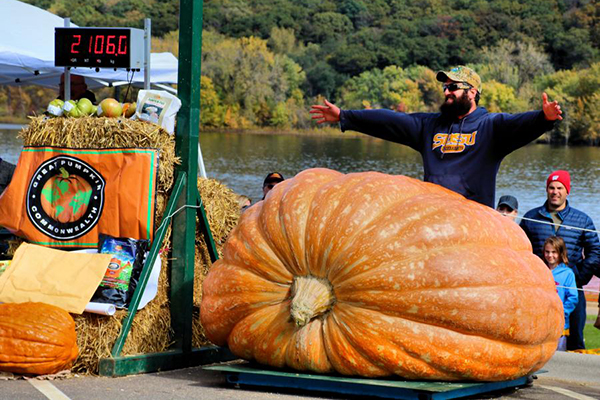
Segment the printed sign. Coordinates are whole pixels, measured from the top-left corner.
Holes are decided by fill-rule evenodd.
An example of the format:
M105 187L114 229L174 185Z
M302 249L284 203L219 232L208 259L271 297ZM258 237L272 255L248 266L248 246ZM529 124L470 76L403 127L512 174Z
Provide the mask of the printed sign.
M25 147L22 152L11 183L0 198L0 225L32 243L55 247L76 248L97 247L99 232L112 236L152 240L155 202L155 192L158 167L158 150L151 149L73 149L46 147Z

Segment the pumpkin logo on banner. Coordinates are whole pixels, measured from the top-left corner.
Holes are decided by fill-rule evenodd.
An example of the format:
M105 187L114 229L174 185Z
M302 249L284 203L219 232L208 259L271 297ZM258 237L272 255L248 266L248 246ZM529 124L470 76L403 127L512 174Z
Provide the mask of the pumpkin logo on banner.
M75 157L63 155L59 155L48 160L40 165L34 173L28 186L26 210L30 220L37 229L52 238L59 240L70 240L83 236L98 223L104 204L105 181L101 174L84 161Z

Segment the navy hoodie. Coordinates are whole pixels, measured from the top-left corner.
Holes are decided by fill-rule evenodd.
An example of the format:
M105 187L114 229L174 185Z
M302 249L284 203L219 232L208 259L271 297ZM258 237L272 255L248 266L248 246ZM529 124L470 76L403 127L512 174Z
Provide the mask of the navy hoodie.
M461 120L446 117L439 113L417 113L409 114L386 110L342 110L340 116L340 124L342 131L353 130L411 147L422 155L425 181L435 183L461 194L467 198L494 208L496 177L502 159L508 154L534 140L553 127L555 123L546 120L542 111L532 111L518 114L490 113L483 107L479 107Z

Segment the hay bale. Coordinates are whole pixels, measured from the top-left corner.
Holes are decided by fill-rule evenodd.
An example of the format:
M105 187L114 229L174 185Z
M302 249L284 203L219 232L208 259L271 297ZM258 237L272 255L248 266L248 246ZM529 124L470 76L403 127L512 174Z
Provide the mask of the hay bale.
M155 218L155 226L159 227L174 181L175 165L180 162L175 153L175 140L173 136L157 125L145 122L125 119L88 117L78 118L60 118L32 117L30 124L23 129L19 135L25 146L49 146L75 148L116 148L133 147L158 149L160 159L158 169ZM164 251L161 255L163 266L159 280L159 286L156 298L136 314L122 353L127 355L161 351L167 349L171 342L170 327L170 313L168 305L168 251ZM73 367L73 371L83 374L97 374L99 358L109 357L114 343L120 332L122 321L126 315L126 310L119 310L115 315L110 317L86 313L74 316L76 327L80 354ZM170 228L161 247L168 250L170 246Z
M175 152L175 142L174 137L159 126L151 123L126 119L99 117L65 118L30 117L31 122L17 135L23 140L24 146L47 146L77 148L93 148L98 149L132 147L160 149L160 157L157 190L159 194L166 194L166 190L171 190L174 182L174 168L180 161ZM161 217L163 208L160 213Z
M199 191L206 213L217 250L220 257L226 238L237 223L241 214L238 199L238 195L217 180L199 178L198 183ZM200 320L199 314L202 291L202 283L211 265L210 255L203 236L197 229L195 250L194 291L194 307L192 341L193 347L201 347L211 343L206 339Z
M173 185L175 166L180 161L175 155L175 138L156 125L144 122L124 119L87 117L79 118L61 118L33 117L29 125L19 135L23 140L25 146L51 146L75 148L111 148L134 147L157 148L160 152L160 156L156 202L155 227L160 225ZM162 270L160 275L157 297L137 313L122 351L122 356L166 351L172 343L171 320L169 304L169 250L171 246L171 229L169 228L161 247ZM82 374L97 374L99 359L109 357L113 346L120 332L123 320L126 316L126 310L120 310L112 317L86 313L74 316L80 354L73 367L73 371ZM238 195L216 180L208 179L198 179L198 186L217 248L220 252L227 236L239 219ZM205 339L199 319L202 282L211 264L209 254L203 238L197 232L194 292L194 318L193 345L199 347L210 343Z

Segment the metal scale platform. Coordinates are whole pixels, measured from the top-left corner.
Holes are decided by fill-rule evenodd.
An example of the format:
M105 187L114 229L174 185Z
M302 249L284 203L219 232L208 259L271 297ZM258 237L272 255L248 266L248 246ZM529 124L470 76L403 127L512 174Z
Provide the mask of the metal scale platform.
M327 375L310 374L271 369L267 367L251 363L244 363L240 364L225 364L202 367L207 370L220 371L225 374L228 383L241 385L295 389L361 396L398 399L453 399L528 385L528 376L509 381L495 382L447 382L425 381L410 381L398 379L374 379Z

